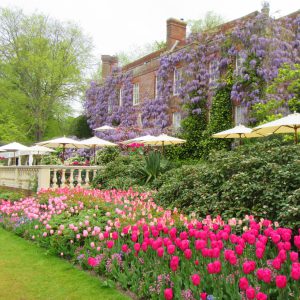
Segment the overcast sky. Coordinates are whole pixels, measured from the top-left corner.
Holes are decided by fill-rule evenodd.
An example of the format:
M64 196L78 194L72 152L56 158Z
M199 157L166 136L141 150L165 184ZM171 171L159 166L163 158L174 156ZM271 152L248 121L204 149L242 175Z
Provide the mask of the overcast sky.
M141 0L0 0L0 7L17 7L22 9L26 13L41 12L54 18L64 21L73 21L80 25L85 33L91 36L94 42L95 47L94 52L95 56L100 58L101 54L114 54L118 52L132 49L133 45L143 45L150 42L165 40L166 32L166 20L171 17L185 20L202 18L207 11L213 11L222 16L228 21L261 9L262 4L262 0L147 0L149 1ZM272 15L279 16L285 15L300 9L300 0L269 0Z
M0 0L0 7L21 8L27 15L35 12L44 14L62 21L72 21L80 25L84 33L92 37L94 47L94 68L100 60L101 55L106 54L113 55L121 51L129 52L137 46L141 46L156 41L165 41L166 35L166 20L171 17L186 20L203 18L208 11L212 11L221 16L227 21L235 19L248 14L256 10L261 10L263 0L147 0L38 0ZM270 14L276 17L286 15L300 9L300 0L269 0L270 6ZM83 107L78 103L74 102L73 106L75 115L79 114Z

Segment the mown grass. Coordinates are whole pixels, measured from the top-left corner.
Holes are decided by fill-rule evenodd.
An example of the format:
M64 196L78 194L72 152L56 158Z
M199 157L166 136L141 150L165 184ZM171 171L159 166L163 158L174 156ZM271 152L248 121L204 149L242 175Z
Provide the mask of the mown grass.
M79 299L123 300L132 299L111 288L102 287L99 278L94 277L83 271L79 270L67 262L59 258L49 255L42 249L30 242L0 228L0 299L11 300L53 299L54 300L65 299L72 300Z

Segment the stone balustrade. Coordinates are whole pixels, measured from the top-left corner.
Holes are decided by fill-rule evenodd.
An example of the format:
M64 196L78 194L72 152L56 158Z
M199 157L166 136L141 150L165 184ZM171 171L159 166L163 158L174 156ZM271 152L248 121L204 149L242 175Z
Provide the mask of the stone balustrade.
M101 166L76 166L50 165L41 165L37 166L0 166L0 186L16 188L28 190L39 190L43 188L48 188L67 187L72 188L78 186L88 188L90 187L90 183L95 176L97 170L101 169Z

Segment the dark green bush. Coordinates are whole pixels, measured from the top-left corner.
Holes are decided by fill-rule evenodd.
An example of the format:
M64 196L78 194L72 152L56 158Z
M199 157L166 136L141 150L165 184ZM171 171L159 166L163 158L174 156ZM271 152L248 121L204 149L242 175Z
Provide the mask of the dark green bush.
M128 188L132 185L137 184L138 172L137 170L143 165L143 158L138 156L118 156L112 161L106 164L103 169L98 171L95 177L92 182L92 187L96 188L107 189L116 188L120 189L124 189Z
M119 147L104 147L104 148L96 152L96 156L97 164L104 165L115 160L116 158L120 156L120 152L121 152Z
M241 217L248 213L257 216L279 221L285 225L292 225L300 219L300 197L299 193L300 183L300 145L293 146L289 145L278 145L277 141L243 146L231 152L220 151L212 154L206 162L179 168L167 172L154 182L153 186L159 190L154 199L161 205L172 208L176 207L188 213L195 212L200 216L222 214L223 217ZM285 212L290 208L290 213Z

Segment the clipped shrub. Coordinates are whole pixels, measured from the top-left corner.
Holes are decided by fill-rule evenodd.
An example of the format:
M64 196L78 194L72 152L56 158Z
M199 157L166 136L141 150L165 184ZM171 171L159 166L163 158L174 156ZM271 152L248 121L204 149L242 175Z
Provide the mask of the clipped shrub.
M290 146L278 145L274 142L268 142L240 147L234 151L228 152L219 151L211 155L207 162L191 166L183 166L165 173L152 185L159 189L155 197L157 203L166 207L172 208L176 207L188 213L195 212L200 216L221 214L226 217L240 217L246 214L252 214L260 217L280 220L283 225L294 226L296 221L300 219L300 206L298 193L300 185L300 146ZM288 206L291 210L291 214L286 213Z
M118 156L112 161L107 163L102 170L99 170L96 175L92 182L92 187L97 188L105 189L116 188L121 189L125 188L129 188L131 184L137 184L137 170L143 165L143 161L141 157L137 156Z

